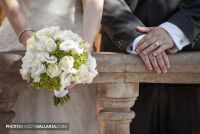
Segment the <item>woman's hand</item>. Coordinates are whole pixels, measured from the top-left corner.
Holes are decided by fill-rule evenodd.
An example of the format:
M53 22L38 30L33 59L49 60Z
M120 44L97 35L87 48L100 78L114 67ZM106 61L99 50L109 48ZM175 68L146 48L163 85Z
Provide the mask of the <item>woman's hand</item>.
M66 89L70 89L75 87L77 85L75 83L71 83L71 85L67 86L66 85Z

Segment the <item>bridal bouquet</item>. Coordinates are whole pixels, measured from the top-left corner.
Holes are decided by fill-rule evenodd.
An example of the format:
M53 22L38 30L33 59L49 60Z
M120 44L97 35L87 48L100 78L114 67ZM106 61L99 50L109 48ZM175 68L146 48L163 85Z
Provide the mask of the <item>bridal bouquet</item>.
M69 97L68 89L64 88L74 83L74 84L85 83L92 83L93 79L98 73L96 69L96 60L91 55L89 51L90 44L84 42L81 37L74 33L68 30L61 31L58 27L48 27L50 28L45 28L35 33L32 38L27 41L27 49L25 55L22 59L23 64L22 65L20 71L23 79L26 80L32 84L32 86L38 89L42 89L44 88L50 91L54 92L54 103L56 106L59 104L63 105L65 101L68 101Z

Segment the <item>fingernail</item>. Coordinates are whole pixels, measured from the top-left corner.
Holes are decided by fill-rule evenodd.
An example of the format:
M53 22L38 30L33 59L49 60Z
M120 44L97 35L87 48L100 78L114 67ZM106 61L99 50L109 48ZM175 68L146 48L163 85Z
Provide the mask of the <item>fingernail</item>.
M163 70L164 75L166 72L167 74L167 70Z
M170 65L167 65L167 68L170 68Z
M162 72L160 70L156 72L159 74Z
M149 68L149 71L152 71L152 68Z
M153 52L153 56L156 56L158 54L154 53Z

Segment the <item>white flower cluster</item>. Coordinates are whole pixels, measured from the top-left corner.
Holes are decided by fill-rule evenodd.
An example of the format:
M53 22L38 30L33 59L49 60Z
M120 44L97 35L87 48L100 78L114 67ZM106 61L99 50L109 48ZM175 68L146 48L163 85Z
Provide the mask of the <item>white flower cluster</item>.
M54 89L54 95L57 97L61 97L65 96L69 91L64 88L72 83L78 84L79 83L91 83L94 78L98 73L96 69L96 62L95 58L93 58L89 52L89 44L83 42L82 38L76 34L68 30L61 31L58 27L48 27L50 28L45 28L35 33L34 36L27 41L27 50L24 57L22 59L23 64L22 65L20 71L23 79L33 83L39 83L42 79L41 75L46 74L51 79L58 77L60 81L60 85L59 89ZM78 58L86 58L84 63L79 63L77 62L81 60ZM56 51L58 53L62 53L61 57L53 53ZM75 67L75 61L76 63L81 64L77 67ZM82 57L78 55L85 54L87 55Z

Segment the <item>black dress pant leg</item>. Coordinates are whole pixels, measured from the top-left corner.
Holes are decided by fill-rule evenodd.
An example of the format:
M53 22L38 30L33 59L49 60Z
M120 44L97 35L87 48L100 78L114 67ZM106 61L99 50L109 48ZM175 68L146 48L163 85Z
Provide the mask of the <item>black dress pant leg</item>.
M200 134L199 130L200 112L199 114L200 104L199 100L200 93L200 89L195 85L186 85L154 84L140 84L140 95L135 105L132 109L136 112L136 116L131 125L131 134Z

